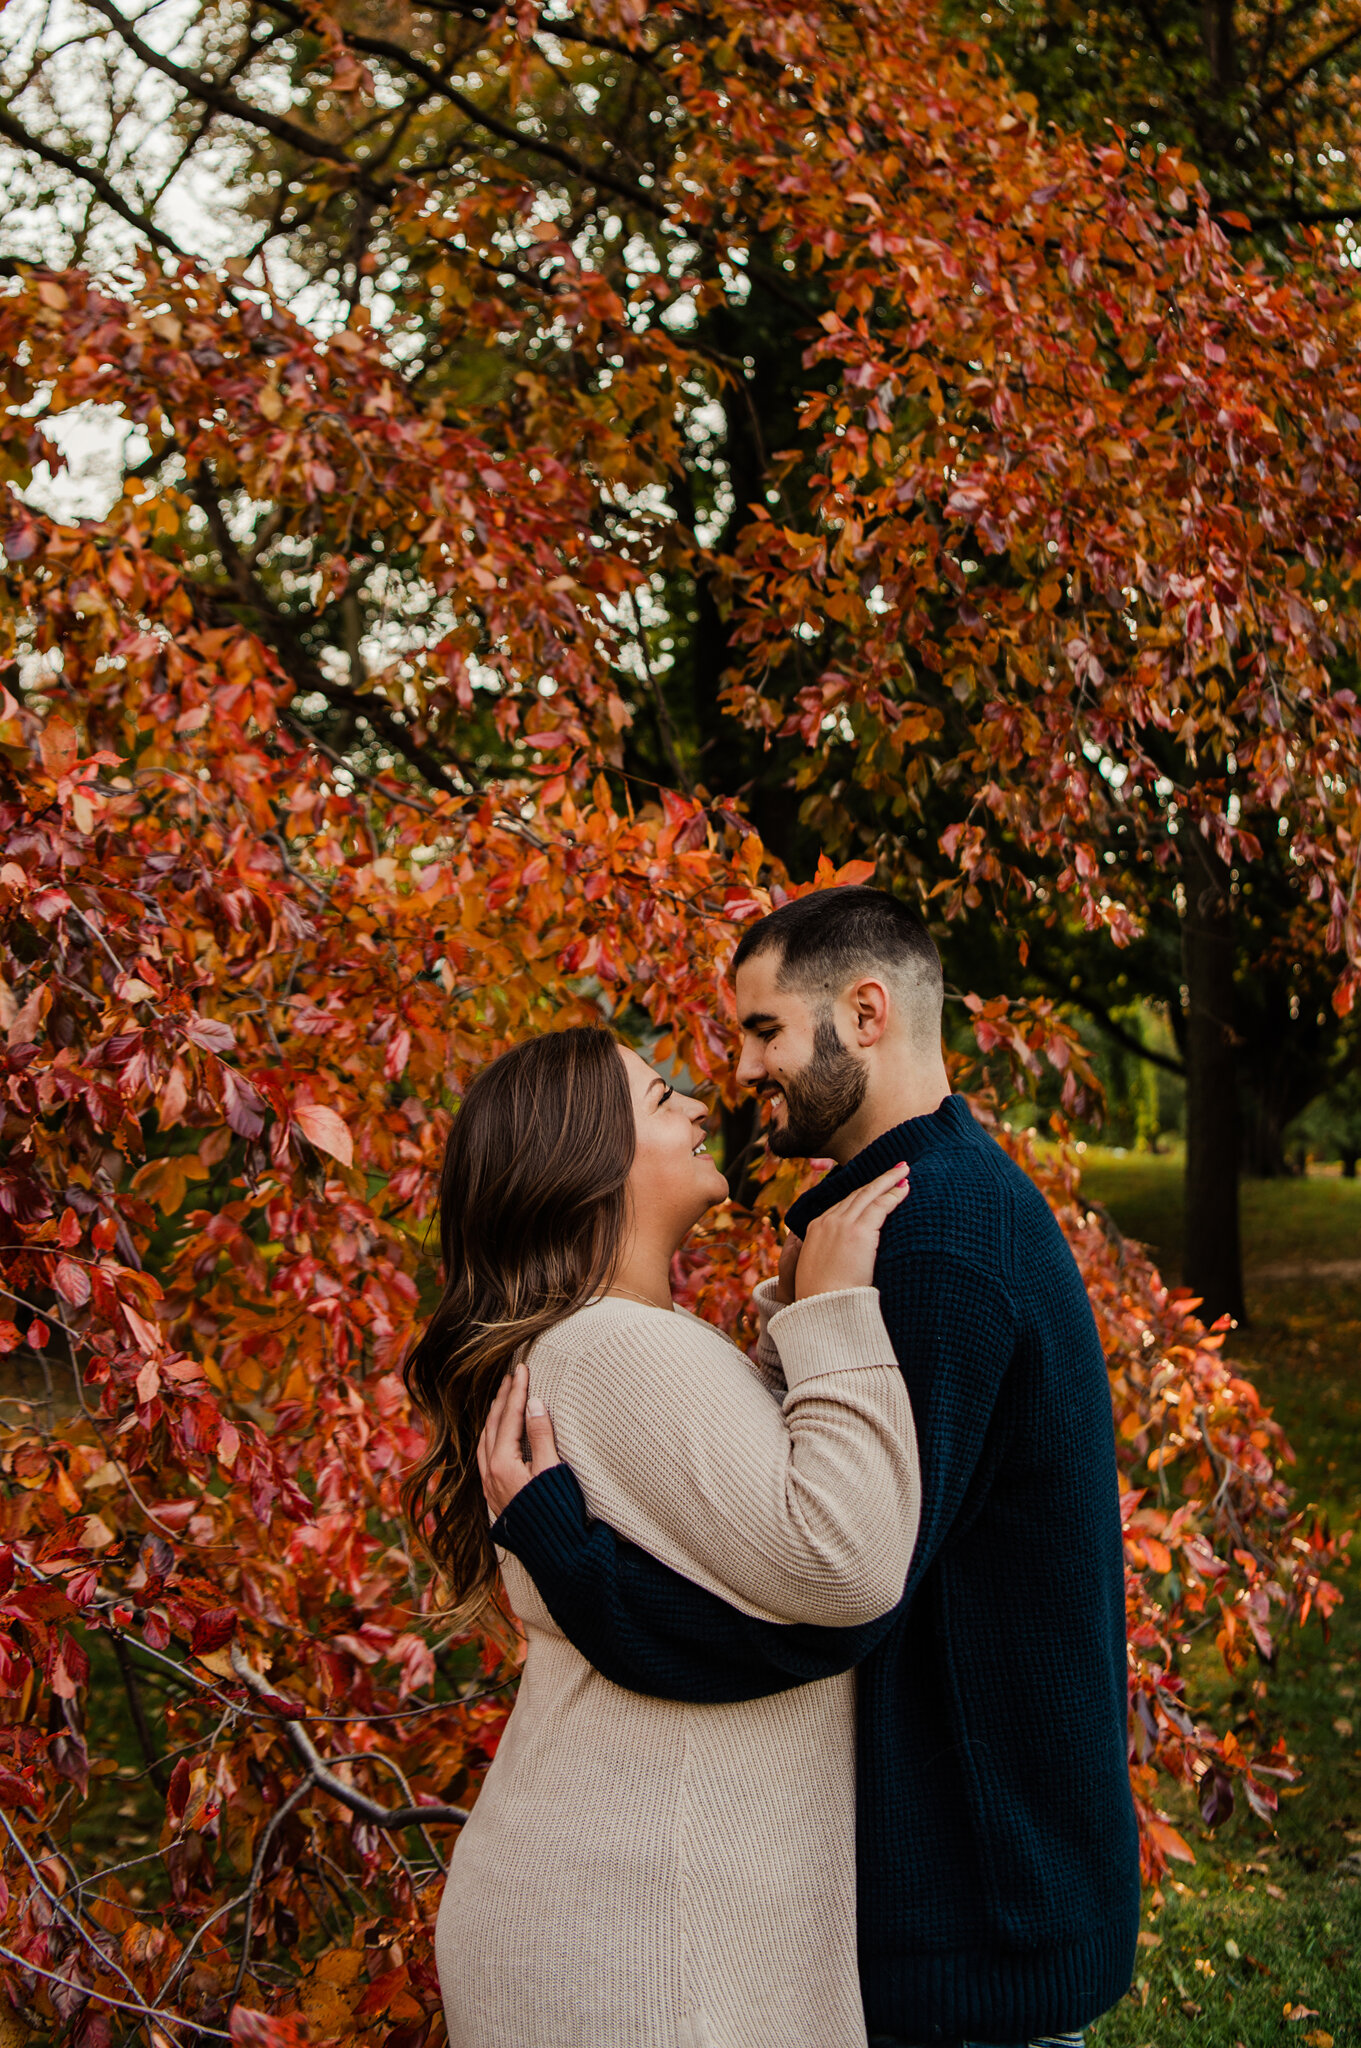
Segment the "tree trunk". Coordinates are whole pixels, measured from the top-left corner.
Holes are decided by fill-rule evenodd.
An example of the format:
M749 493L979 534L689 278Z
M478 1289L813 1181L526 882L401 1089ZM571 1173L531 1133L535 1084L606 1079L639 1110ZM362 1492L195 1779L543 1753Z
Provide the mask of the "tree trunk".
M1234 0L1202 0L1202 39L1216 96L1223 99L1231 92L1237 80L1234 14Z
M1183 875L1188 899L1182 927L1183 965L1187 991L1185 1062L1187 1142L1185 1197L1183 1280L1203 1301L1202 1315L1208 1322L1227 1312L1241 1322L1245 1316L1239 1217L1240 1140L1234 1005L1234 937L1227 869L1207 843L1191 833Z
M1358 1153L1342 1153L1342 1178L1354 1181L1357 1177Z
M1246 1106L1240 1102L1242 1133L1242 1169L1248 1176L1258 1178L1277 1178L1286 1176L1291 1170L1286 1158L1284 1143L1284 1123L1274 1104L1262 1101L1253 1091L1248 1091Z

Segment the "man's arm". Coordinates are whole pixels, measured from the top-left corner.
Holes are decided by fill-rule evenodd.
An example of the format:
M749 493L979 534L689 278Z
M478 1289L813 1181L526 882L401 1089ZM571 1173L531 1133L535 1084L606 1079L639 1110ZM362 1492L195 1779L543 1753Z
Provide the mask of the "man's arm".
M740 1614L589 1517L580 1488L567 1467L556 1464L549 1423L541 1408L527 1419L534 1477L511 1500L493 1529L494 1540L523 1563L559 1628L600 1673L625 1689L690 1703L722 1703L763 1697L849 1669L864 1659L886 1636L975 1489L1003 1377L1014 1351L1015 1327L1005 1295L986 1275L948 1256L891 1253L881 1260L879 1275L885 1316L912 1398L922 1465L922 1522L903 1603L874 1622L851 1629L765 1622ZM520 1422L512 1416L506 1428L519 1459ZM517 1377L521 1413L526 1384Z
M568 1465L558 1463L541 1471L514 1498L491 1530L494 1542L520 1559L562 1632L601 1674L623 1689L694 1704L730 1703L763 1697L850 1669L873 1650L890 1628L897 1610L860 1627L838 1628L768 1622L746 1616L617 1535L607 1524L589 1520L582 1491Z

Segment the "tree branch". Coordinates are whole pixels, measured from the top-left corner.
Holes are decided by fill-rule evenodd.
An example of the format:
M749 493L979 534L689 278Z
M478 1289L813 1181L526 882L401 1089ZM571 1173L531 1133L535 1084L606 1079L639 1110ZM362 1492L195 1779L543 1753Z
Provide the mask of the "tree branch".
M157 1791L163 1794L167 1791L168 1780L147 1719L136 1671L120 1633L110 1631L110 1642L121 1674L135 1729L151 1780Z
M479 106L478 102L451 85L437 69L395 41L345 30L346 45L362 54L381 58L423 82L431 94L445 99L475 125L515 147L552 162L578 178L630 201L659 219L667 219L667 208L647 191L601 167L591 165L571 151L544 138L527 134ZM300 27L306 27L305 15L287 0L265 0L273 12L280 13Z
M367 720L374 732L414 767L431 787L457 795L467 794L454 778L449 765L414 738L380 694L367 694L329 680L309 653L293 623L275 608L232 538L207 464L200 467L195 480L195 497L207 517L220 556L237 599L254 614L257 631L277 653L299 688L322 695L328 702ZM452 763L466 784L476 784L475 772L461 761Z
M1254 117L1269 116L1308 77L1309 73L1324 66L1361 38L1361 26L1355 26L1334 39L1332 44L1305 59L1269 94L1254 109Z
M1073 1004L1087 1012L1102 1031L1121 1047L1148 1063L1179 1078L1185 1078L1185 1066L1173 1057L1147 1046L1115 1018L1107 1006L1084 990L1073 990L1060 982L1059 978L1038 963L1032 963L1039 979L1060 1000Z
M156 246L178 257L186 254L173 239L156 226L152 220L125 200L104 173L29 133L6 107L0 106L0 135L19 148L68 173L91 188L105 204Z
M358 187L377 198L386 200L393 188L393 181L376 181L340 146L281 116L250 104L215 80L180 65L140 38L133 23L107 0L88 0L88 4L110 23L130 51L146 65L172 80L194 99L248 125L259 128L307 156L336 164L347 172Z
M1119 1023L1106 1007L1082 992L1071 998L1089 1013L1102 1031L1121 1047L1154 1066L1180 1078L1185 1078L1185 1067L1172 1057L1147 1046L1138 1038Z
M1256 232L1269 228L1303 227L1313 225L1335 225L1361 220L1361 202L1348 206L1333 208L1318 208L1300 207L1273 214L1244 216L1250 220L1250 230L1236 228L1216 212L1213 216L1217 225L1230 235Z
M437 1823L461 1824L469 1818L468 1809L455 1806L418 1806L390 1809L347 1785L325 1762L298 1720L280 1716L294 1748L307 1769L310 1779L361 1818L382 1829L397 1830ZM276 1699L268 1680L246 1659L238 1644L233 1643L230 1655L234 1673L257 1697L272 1701Z
M227 2031L210 2026L199 2019L190 2020L173 2013L115 1997L105 1992L90 1990L85 1994L91 2003L131 2013L144 2020L150 2020L163 2027L184 2027L203 2037L230 2042L233 2038ZM22 1972L34 1975L60 1987L69 1994L72 1987L70 1978L45 1968L5 1946L0 1946L0 1956L17 1967Z

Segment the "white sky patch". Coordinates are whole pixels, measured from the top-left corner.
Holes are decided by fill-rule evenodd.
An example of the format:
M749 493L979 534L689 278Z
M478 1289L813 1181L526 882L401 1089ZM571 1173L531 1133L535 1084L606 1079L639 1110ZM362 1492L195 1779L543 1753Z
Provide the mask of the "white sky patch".
M53 474L46 463L37 466L32 482L22 495L33 508L64 522L104 518L122 493L124 473L150 454L150 446L142 430L133 426L116 407L85 404L42 421L45 433L61 448L67 467Z

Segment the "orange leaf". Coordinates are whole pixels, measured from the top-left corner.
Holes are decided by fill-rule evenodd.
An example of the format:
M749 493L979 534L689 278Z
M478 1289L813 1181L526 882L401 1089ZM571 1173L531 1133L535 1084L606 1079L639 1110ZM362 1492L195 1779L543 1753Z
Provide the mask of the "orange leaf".
M1148 1823L1148 1832L1151 1838L1168 1858L1194 1865L1196 1859L1194 1853L1181 1834L1166 1823L1154 1820Z
M304 1103L293 1109L294 1120L307 1138L317 1149L332 1156L346 1167L353 1163L353 1140L349 1128L336 1111L324 1105Z

